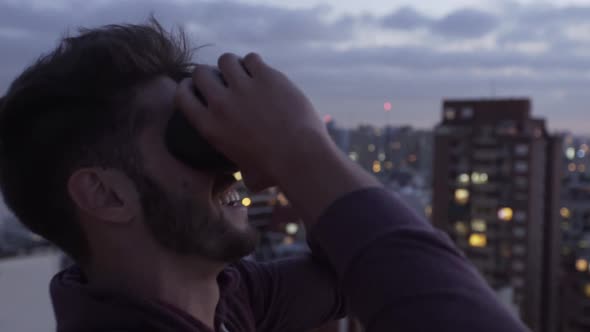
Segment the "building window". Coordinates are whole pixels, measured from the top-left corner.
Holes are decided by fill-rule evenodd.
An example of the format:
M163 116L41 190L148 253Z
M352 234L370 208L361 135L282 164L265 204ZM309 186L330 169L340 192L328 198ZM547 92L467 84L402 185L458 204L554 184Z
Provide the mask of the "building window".
M526 232L525 228L521 227L515 227L513 230L513 235L518 238L522 238L526 236Z
M512 269L515 271L520 272L524 271L524 267L525 267L523 262L518 260L516 260L512 262Z
M527 156L529 152L529 146L526 144L517 144L515 148L515 154L518 156Z
M512 209L508 207L503 207L498 210L498 218L503 221L510 222L508 221L512 221L513 217L513 209Z
M474 219L473 221L472 219L471 226L472 230L478 232L482 232L480 233L486 232L487 226L485 220L481 219Z
M516 244L512 248L512 250L513 254L522 256L523 255L526 253L526 249L525 246Z
M466 189L457 189L455 192L455 202L458 204L462 205L466 205L469 201L470 196L470 192Z
M462 119L469 119L473 118L474 112L472 107L464 107L462 110L461 115Z
M446 108L444 112L444 116L446 120L454 120L456 117L456 111L452 108Z
M514 220L519 223L524 223L526 220L526 212L522 211L516 211L514 214Z
M477 248L481 248L486 247L487 243L487 239L486 235L482 234L471 234L471 236L469 238L469 242L470 246Z
M528 163L522 161L518 161L514 163L514 170L519 173L524 173L528 171Z
M467 234L468 230L467 226L466 226L465 222L459 221L455 223L455 232L460 235L463 236Z

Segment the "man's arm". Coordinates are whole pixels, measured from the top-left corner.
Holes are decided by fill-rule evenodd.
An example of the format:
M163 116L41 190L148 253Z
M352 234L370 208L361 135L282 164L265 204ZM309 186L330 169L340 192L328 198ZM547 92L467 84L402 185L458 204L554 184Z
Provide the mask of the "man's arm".
M257 55L249 55L242 60L233 55L225 55L220 58L219 67L228 85L222 85L209 69L197 65L192 82L184 81L179 90L178 102L193 125L218 149L243 168L246 182L256 188L278 184L312 229L312 244L317 254L328 258L344 286L344 291L355 314L359 315L368 332L393 330L455 332L470 331L526 331L525 327L502 306L485 283L448 240L410 212L398 199L387 193L374 178L342 155L332 143L322 122L309 101L284 75L265 64ZM207 108L193 95L193 84L197 85L208 102Z
M242 285L241 289L246 292L252 307L256 325L256 330L260 332L288 331L297 332L308 331L326 322L344 317L346 310L345 301L338 289L335 275L332 270L309 255L264 263L253 262L244 260L234 266L240 271Z

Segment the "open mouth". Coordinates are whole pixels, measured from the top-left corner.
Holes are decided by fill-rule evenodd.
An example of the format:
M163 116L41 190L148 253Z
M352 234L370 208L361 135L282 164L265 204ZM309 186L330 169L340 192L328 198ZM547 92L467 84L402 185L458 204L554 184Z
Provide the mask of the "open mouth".
M240 194L238 192L236 188L238 183L235 179L231 174L220 174L216 176L213 187L213 201L223 206L227 206L234 207L241 206Z

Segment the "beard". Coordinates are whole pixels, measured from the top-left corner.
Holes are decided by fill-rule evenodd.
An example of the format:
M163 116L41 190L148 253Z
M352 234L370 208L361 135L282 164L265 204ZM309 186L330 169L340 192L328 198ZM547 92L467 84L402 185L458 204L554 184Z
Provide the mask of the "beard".
M223 213L223 209L219 209L220 213L215 217L207 201L200 204L191 197L176 197L166 193L154 180L142 174L135 182L138 187L145 216L145 224L157 242L165 248L177 254L185 256L198 256L208 259L221 262L232 262L240 259L254 251L258 243L259 235L256 229L248 225L245 229L239 229L231 223Z

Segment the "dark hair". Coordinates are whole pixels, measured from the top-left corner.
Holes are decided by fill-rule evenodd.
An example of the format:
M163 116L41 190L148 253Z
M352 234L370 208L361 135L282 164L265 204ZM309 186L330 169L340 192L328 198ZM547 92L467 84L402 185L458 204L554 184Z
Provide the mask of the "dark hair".
M138 132L148 120L134 102L138 85L162 75L178 80L190 73L192 52L181 29L168 33L152 16L148 23L139 25L110 25L94 29L80 29L77 36L63 38L54 51L41 57L14 81L0 102L0 185L6 203L21 222L34 232L53 242L72 257L80 261L89 258L91 254L77 218L77 210L67 191L67 180L76 169L89 166L113 167L134 173L140 158L134 143Z

